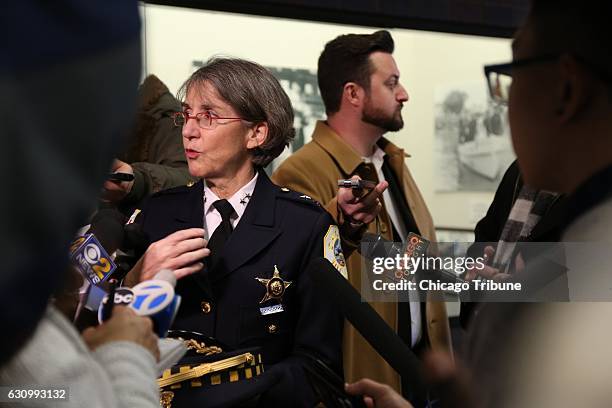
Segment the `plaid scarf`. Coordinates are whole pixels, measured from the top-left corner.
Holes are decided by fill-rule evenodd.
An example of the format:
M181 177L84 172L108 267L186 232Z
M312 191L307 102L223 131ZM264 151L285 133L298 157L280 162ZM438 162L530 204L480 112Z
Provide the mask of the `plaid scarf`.
M556 200L558 194L545 191L539 191L524 185L523 185L513 206L501 234L493 260L492 266L501 272L510 273L509 270L517 242L526 240L543 215L547 212L552 203Z

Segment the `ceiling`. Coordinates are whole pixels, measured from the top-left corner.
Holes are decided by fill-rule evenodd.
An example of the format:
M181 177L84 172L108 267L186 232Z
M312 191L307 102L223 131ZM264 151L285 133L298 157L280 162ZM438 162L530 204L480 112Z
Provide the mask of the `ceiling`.
M517 26L527 13L530 0L145 0L146 3L167 5L268 16L376 27L400 28L499 37L511 37Z

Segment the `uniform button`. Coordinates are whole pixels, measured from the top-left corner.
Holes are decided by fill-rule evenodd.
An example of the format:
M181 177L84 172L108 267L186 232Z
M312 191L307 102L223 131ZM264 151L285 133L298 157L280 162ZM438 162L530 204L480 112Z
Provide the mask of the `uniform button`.
M206 314L210 313L212 309L212 307L210 303L205 301L202 301L201 304L201 308L203 313Z
M269 333L271 334L276 333L277 329L277 326L273 324L270 324L267 328Z

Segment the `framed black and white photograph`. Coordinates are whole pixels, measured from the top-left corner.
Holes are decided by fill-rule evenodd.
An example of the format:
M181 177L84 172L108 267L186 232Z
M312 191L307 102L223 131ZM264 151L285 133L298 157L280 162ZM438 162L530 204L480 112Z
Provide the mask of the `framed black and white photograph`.
M434 142L435 190L439 192L474 191L495 191L498 186L505 171L514 159L507 116L507 107L494 102L488 96L485 81L474 81L455 85L438 86L435 91Z
M316 72L315 70L266 66L279 81L283 89L289 97L294 111L294 118L295 138L290 146L277 158L270 164L270 171L274 171L286 157L310 141L317 121L325 119L325 109L319 90Z

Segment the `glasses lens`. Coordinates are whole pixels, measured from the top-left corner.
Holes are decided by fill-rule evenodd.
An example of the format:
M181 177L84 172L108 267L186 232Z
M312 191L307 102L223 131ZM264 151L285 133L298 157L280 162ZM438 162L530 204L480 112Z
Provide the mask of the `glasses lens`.
M185 122L185 116L183 112L176 112L173 117L175 126L180 127L184 126Z
M504 73L496 72L489 72L488 83L491 96L495 101L508 104L509 92L512 81L512 77Z
M203 129L211 129L212 127L212 117L209 112L204 111L206 112L202 112L197 115L198 121L199 126Z

